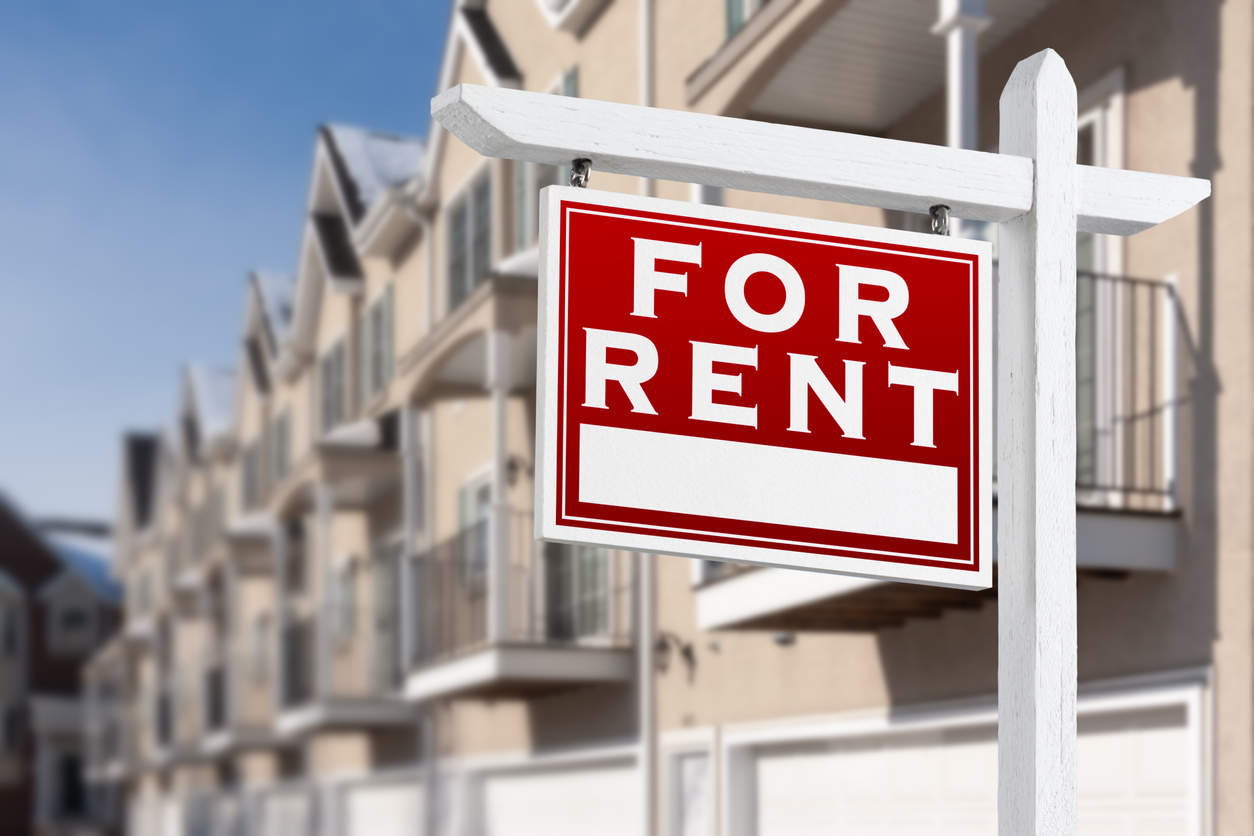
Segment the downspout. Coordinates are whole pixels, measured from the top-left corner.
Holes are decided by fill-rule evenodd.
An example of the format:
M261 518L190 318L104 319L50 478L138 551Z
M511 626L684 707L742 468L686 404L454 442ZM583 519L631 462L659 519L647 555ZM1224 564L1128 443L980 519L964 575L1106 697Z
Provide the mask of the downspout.
M978 103L979 34L991 24L992 20L985 14L985 0L938 0L938 20L930 32L946 38L946 144L950 147L978 151ZM963 223L960 219L950 218L950 235L963 237Z
M655 0L639 0L640 52L639 56L640 70L640 102L643 107L655 107L655 71L654 60L655 16ZM641 178L641 194L645 196L655 196L655 181L650 178Z

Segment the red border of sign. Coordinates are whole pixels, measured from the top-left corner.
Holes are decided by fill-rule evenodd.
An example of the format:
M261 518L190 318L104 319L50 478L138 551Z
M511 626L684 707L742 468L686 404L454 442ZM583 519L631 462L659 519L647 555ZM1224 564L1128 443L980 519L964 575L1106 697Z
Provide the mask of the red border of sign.
M986 243L948 240L946 249L926 246L931 236L886 230L559 187L546 188L541 241L541 319L554 283L557 291L556 392L549 394L544 366L550 346L543 346L539 357L542 413L555 393L554 428L543 419L538 428L542 437L554 429L552 451L542 442L539 447L546 459L538 470L544 482L553 459L553 503L543 485L537 509L537 535L543 538L640 549L640 538L659 539L642 550L823 570L823 558L844 558L867 566L860 572L844 566L829 571L984 589L991 583L991 486L981 486L982 476L991 479L984 423L991 404L984 403L991 393L984 360L988 347L981 342L981 295L980 255L991 261L991 248ZM969 526L969 557L957 561L925 553L937 544L921 541L693 515L607 506L617 519L607 520L566 514L566 489L577 489L578 443L567 437L566 390L567 303L566 268L569 212L582 210L631 218L695 225L724 230L963 261L970 265L970 374L973 381L971 462L963 492L971 517L960 521ZM894 571L892 567L918 567L946 577L943 581ZM717 546L731 546L766 553L749 556L723 553ZM812 555L803 567L786 556ZM557 266L555 283L546 269Z

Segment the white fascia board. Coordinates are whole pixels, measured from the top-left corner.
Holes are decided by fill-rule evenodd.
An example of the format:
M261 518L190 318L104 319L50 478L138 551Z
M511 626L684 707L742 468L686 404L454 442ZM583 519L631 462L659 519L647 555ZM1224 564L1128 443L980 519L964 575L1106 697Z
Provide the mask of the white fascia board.
M610 0L567 0L560 10L555 11L550 8L546 0L536 0L550 26L555 29L569 32L576 35L581 34L586 27L607 4Z
M764 567L696 589L698 629L713 630L734 627L755 619L826 601L887 582L852 577ZM1179 521L1176 516L1126 513L1078 509L1077 514L1077 569L1149 572L1169 572L1175 570ZM993 524L996 532L997 511L994 507ZM994 563L997 558L996 541L994 537Z

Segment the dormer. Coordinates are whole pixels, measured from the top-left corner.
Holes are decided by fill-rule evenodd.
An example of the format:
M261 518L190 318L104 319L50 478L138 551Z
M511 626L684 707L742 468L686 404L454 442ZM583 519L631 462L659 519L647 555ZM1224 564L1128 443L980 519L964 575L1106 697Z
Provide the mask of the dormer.
M211 459L229 455L232 445L232 427L236 376L233 370L211 368L193 363L185 369L179 408L178 439L183 459L193 466L204 464Z

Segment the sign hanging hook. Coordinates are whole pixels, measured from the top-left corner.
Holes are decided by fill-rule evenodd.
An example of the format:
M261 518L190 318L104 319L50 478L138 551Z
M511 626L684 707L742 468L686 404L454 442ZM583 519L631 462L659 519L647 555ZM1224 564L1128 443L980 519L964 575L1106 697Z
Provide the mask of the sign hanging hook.
M590 177L591 164L591 160L587 158L577 158L572 161L568 182L568 186L579 188L586 188Z
M942 204L931 205L929 212L931 220L931 230L932 234L946 236L950 235L950 227L949 220L950 206Z

